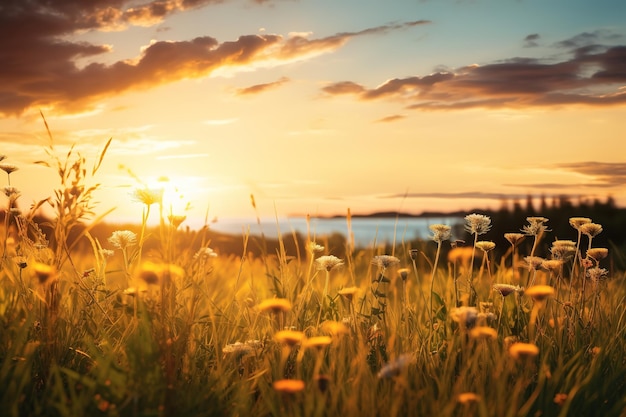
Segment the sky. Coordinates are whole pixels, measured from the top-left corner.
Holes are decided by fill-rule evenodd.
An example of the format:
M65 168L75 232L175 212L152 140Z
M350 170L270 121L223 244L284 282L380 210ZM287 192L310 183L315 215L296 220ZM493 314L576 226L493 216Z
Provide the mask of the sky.
M53 195L61 183L53 161L84 157L88 185L99 185L94 198L96 213L109 212L108 221L140 221L144 206L133 197L137 188L164 188L165 211L185 216L192 227L211 219L304 215L365 214L380 211L425 212L495 208L518 199L565 196L575 201L612 198L621 206L626 206L626 141L626 3L622 0L194 0L129 1L125 0L4 0L0 7L0 153L18 170L0 179L22 192L18 203L24 209Z

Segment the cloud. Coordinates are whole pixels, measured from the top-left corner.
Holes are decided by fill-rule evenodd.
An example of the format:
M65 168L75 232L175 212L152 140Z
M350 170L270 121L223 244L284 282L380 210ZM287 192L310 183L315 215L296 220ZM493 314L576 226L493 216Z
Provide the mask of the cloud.
M602 162L588 161L584 162L564 163L555 165L555 167L585 175L590 177L595 182L584 185L599 187L614 187L626 185L626 162Z
M393 122L407 118L405 117L407 116L403 115L396 114L394 115L387 116L377 120L376 122L387 123Z
M0 115L18 115L33 107L52 107L70 113L87 111L97 105L98 100L127 91L147 88L188 78L204 77L222 68L262 65L278 65L315 56L336 50L354 37L385 33L428 23L424 21L396 23L366 29L356 32L347 32L312 40L309 33L295 33L286 39L279 35L267 34L241 35L236 40L221 42L211 36L201 36L190 40L154 42L142 49L137 57L107 65L95 61L111 51L111 46L77 41L75 36L87 31L119 31L131 26L150 26L164 21L168 16L222 2L222 0L157 0L139 4L131 0L69 0L61 2L6 0L0 5L0 75ZM81 69L75 61L89 57L91 63ZM270 3L262 0L255 3Z
M538 40L540 39L540 35L535 33L529 35L525 37L524 42L524 47L535 47L539 46Z
M282 77L278 80L273 82L260 84L255 85L244 88L237 90L237 95L253 95L258 94L277 88L286 83L290 81L287 77Z
M399 99L406 103L407 109L438 110L480 108L517 108L574 105L605 106L622 105L626 103L626 91L622 88L626 80L626 45L601 45L591 42L601 39L617 39L605 33L594 33L580 35L559 43L558 47L567 49L568 58L557 61L546 61L538 59L518 57L483 65L470 65L449 71L441 70L428 75L389 79L376 87L371 88L346 80L324 86L322 90L327 96L354 95L360 100ZM534 40L539 36L529 35L526 40Z

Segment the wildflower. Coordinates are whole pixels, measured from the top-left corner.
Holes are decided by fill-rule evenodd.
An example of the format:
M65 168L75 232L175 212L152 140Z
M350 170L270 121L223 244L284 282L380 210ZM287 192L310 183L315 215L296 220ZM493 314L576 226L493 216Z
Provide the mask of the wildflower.
M588 237L592 238L596 236L602 232L603 230L602 226L600 224L592 223L585 223L579 227L579 231L583 234L587 235Z
M372 264L376 265L381 268L387 268L393 266L394 266L400 263L400 259L394 256L388 255L378 255L373 258L372 263Z
M515 285L505 284L495 284L491 287L496 291L497 291L504 297L505 297L512 293L517 292L519 292L523 289L520 287Z
M544 223L545 223L549 220L544 217L526 217L529 224L523 227L522 231L527 235L536 236L548 230Z
M466 216L465 219L466 223L465 228L470 234L474 234L479 235L484 234L491 229L491 220L489 216L474 213Z
M1 165L0 163L0 169L4 171L9 175L14 172L18 170L18 167L16 166L15 165L2 163Z
M333 255L326 255L320 257L315 260L318 270L323 270L330 271L336 267L343 265L343 260Z
M324 246L322 246L313 241L309 241L307 244L307 250L312 254L313 254L324 251Z
M510 356L515 359L521 359L534 357L539 354L539 348L535 345L530 343L516 342L511 344L508 351Z
M150 206L154 204L161 204L163 199L164 189L162 188L153 189L146 187L142 188L137 188L132 192L131 197L133 200L144 204L147 206Z
M604 269L606 268L592 267L594 268L589 268L587 271L587 277L589 277L594 283L598 283L608 275L608 270Z
M524 239L526 235L525 235L521 233L505 233L504 235L505 239L507 239L511 245L515 246L520 243Z
M466 306L462 306L454 308L450 311L450 315L453 320L461 324L461 326L468 329L474 327L476 320L478 316L478 311L476 307Z
M569 223L574 229L579 230L580 230L580 226L584 224L591 223L592 219L584 217L573 217L569 219Z
M356 287L347 287L338 291L338 294L343 297L348 301L351 302L356 294L358 293L359 289Z
M413 360L412 355L408 354L402 354L397 358L393 361L388 363L381 368L377 375L378 379L387 379L399 375L403 369L409 365Z
M525 294L531 297L536 301L542 301L549 297L554 295L555 291L553 287L546 285L536 285L530 287L525 290Z
M472 392L466 392L459 394L457 397L457 401L461 404L469 404L480 401L480 396Z
M52 282L57 279L57 275L56 270L54 266L38 262L35 262L33 266L34 275L38 278L40 284L45 284L48 282Z
M561 259L553 259L549 260L544 260L542 263L541 267L546 270L550 271L554 273L558 273L560 270L562 266L564 261Z
M486 326L478 326L471 329L469 333L470 337L477 339L493 339L497 338L497 332L494 328Z
M545 260L546 259L536 256L527 256L523 258L525 259L524 260L530 271L531 270L536 270L540 269L540 268Z
M570 240L555 240L552 244L550 251L553 257L553 258L557 259L566 260L572 256L576 253L576 243Z
M116 248L121 250L125 250L129 247L136 245L136 240L137 238L135 233L127 230L123 230L119 231L114 231L108 239L109 243L110 243Z
M317 336L306 339L302 344L306 347L310 347L320 349L327 346L331 344L332 340L331 337L327 336Z
M186 216L182 215L175 215L172 214L168 215L168 220L172 226L176 229L177 228L186 220Z
M277 342L285 344L292 347L302 342L305 338L304 333L300 331L290 330L281 330L274 335L274 338Z
M486 253L494 249L496 245L494 242L490 241L480 241L476 242L475 246L481 250L485 253Z
M10 186L5 186L3 189L4 194L10 199L14 201L15 200L20 196L20 192L19 191L16 187Z
M291 310L292 306L290 301L286 299L282 298L275 298L271 299L267 299L258 304L257 308L261 311L264 312L268 311L275 314L287 312Z
M592 248L588 250L587 249L586 256L592 258L597 261L599 261L602 259L606 258L608 255L608 249L606 248Z
M335 321L325 321L322 325L322 329L328 333L332 336L336 336L344 334L348 334L350 331L348 327L344 323Z
M433 236L430 238L434 241L440 243L446 240L449 240L451 236L451 227L447 225L441 224L434 224L429 226L429 229L433 232Z
M22 256L15 256L13 259L13 260L17 266L21 269L23 269L27 267L28 266L27 259L26 257Z
M274 390L286 394L294 394L298 392L303 391L305 387L305 383L301 380L289 379L282 379L274 382L273 385Z
M159 284L161 277L161 268L157 264L147 261L142 264L138 274L138 277L148 284Z
M196 259L200 259L205 260L203 259L213 258L218 256L216 252L212 249L208 247L204 247L206 248L201 248L194 254L193 258Z

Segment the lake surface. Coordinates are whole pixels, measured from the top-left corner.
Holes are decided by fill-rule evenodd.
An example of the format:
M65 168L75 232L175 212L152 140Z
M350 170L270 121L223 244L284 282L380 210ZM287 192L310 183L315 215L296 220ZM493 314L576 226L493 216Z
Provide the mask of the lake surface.
M351 220L351 227L356 246L367 246L376 242L381 243L385 242L390 243L394 241L399 242L417 239L429 239L432 234L429 229L430 224L447 224L454 228L464 225L464 217L431 217L427 218L413 217L398 218L354 217ZM219 232L237 235L242 235L249 232L251 236L264 234L267 238L274 238L280 235L290 234L294 231L305 237L309 229L312 237L319 237L335 233L339 233L347 237L348 231L348 226L345 218L312 218L307 226L307 219L302 217L291 217L293 218L261 219L260 226L255 219L221 219L210 225L211 229Z

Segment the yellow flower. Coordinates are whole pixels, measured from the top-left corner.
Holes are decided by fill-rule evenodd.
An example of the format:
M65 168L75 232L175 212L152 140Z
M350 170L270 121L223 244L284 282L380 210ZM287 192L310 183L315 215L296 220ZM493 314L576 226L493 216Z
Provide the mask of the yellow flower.
M523 292L537 301L542 301L549 297L554 296L555 292L554 288L548 285L536 285L528 288Z
M283 312L287 312L291 310L292 306L291 302L289 300L282 298L274 298L272 299L268 299L264 300L258 304L257 308L262 312L270 312L276 314Z
M320 349L327 346L331 344L332 340L331 337L327 336L317 336L306 339L303 343L304 347L309 347L316 348Z
M52 282L58 278L56 270L54 266L38 262L35 262L33 266L34 275L38 278L40 284L44 284L48 282Z
M338 291L338 294L343 297L350 302L353 300L354 296L358 293L359 289L356 287L347 287Z
M292 347L302 342L305 338L304 333L300 331L290 330L281 330L274 335L274 338L277 342L285 344Z
M322 329L331 335L336 336L344 334L348 334L350 331L348 327L344 323L335 321L325 321L322 325Z
M274 382L273 385L274 390L286 394L294 394L301 391L305 389L305 384L303 380L287 379L282 379Z
M457 397L457 401L462 404L468 404L472 403L477 402L480 400L480 396L472 392L466 392L459 394Z
M470 337L477 339L493 339L497 338L497 331L491 327L485 326L478 326L471 329L469 333Z
M496 245L494 242L490 241L479 241L477 242L476 242L475 246L481 250L486 253L494 249Z
M511 344L508 351L510 356L515 359L520 359L536 357L539 353L539 348L534 344L519 342Z

